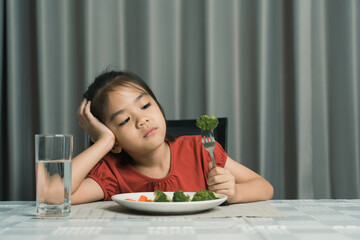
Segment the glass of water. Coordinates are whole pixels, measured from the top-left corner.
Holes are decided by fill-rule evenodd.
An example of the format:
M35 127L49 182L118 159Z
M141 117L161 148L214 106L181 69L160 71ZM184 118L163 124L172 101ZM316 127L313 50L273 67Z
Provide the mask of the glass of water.
M55 134L51 135L43 134L37 134L35 137L35 150L36 172L36 208L37 216L42 217L58 217L69 216L71 211L71 171L73 147L73 136L65 134Z

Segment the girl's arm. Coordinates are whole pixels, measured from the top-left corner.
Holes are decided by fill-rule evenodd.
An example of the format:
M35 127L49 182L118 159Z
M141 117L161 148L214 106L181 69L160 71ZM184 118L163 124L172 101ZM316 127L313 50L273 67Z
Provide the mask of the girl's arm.
M115 141L115 137L111 131L90 113L90 106L91 102L84 99L79 107L78 114L79 124L90 136L94 144L81 153L72 160L72 182L71 186L72 190L72 203L79 203L103 199L104 194L100 186L93 180L86 177L95 165L113 148Z
M96 181L90 178L85 178L75 193L72 194L71 199L71 204L77 204L81 203L92 202L104 199L104 192Z
M72 204L94 201L104 199L104 194L101 188L97 182L92 179L86 177L92 169L111 149L112 145L111 139L104 138L97 141L90 147L81 153L76 157L72 161L72 182L71 186L72 192Z
M256 173L237 162L228 157L225 164L224 168L217 167L213 169L210 161L209 165L210 171L207 183L209 184L209 189L215 192L224 194L228 196L227 202L231 203L248 202L272 199L273 195L273 188L271 184L262 177Z

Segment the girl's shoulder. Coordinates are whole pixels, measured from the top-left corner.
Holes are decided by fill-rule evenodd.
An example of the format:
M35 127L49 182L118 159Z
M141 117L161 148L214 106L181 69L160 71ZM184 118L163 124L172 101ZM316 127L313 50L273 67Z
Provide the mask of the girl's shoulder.
M177 145L196 145L201 144L201 136L199 135L183 135L185 136L180 136L176 138L175 139L172 143L172 144Z
M169 142L170 147L172 151L176 150L181 151L193 152L197 153L201 152L206 153L208 152L202 147L202 142L201 135L184 135L186 136L181 136L176 138L173 142ZM221 153L221 155L226 155L226 153L220 144L216 140L215 145L216 143L215 152Z
M180 151L183 152L190 152L197 151L202 148L199 147L202 145L201 140L201 136L199 135L188 135L184 136L181 136L176 138L174 141L168 143L172 152Z
M98 164L104 164L115 167L120 167L129 163L130 160L126 157L122 156L124 154L121 154L109 152L100 160Z

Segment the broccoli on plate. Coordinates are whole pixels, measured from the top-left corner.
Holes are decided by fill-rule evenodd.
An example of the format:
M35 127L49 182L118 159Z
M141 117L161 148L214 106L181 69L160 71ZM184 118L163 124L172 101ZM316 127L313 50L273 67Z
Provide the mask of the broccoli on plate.
M206 131L210 131L214 129L218 126L219 121L218 120L215 116L212 116L210 117L206 115L201 115L196 121L196 126L202 130Z
M173 195L173 202L189 202L190 200L190 196L185 194L183 191L175 191Z
M218 199L220 198L212 191L210 190L199 190L201 191L197 191L194 195L192 199L192 201L202 201Z
M155 192L154 190L154 195L155 197L154 202L169 202L171 201L169 197L163 192L160 190L156 190Z

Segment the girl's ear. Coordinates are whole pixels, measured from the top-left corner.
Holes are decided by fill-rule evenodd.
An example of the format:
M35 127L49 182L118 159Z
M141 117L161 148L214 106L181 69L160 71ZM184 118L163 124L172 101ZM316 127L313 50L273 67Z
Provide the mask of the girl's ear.
M122 147L118 144L120 143L115 142L115 143L111 151L113 153L120 153L122 151Z

